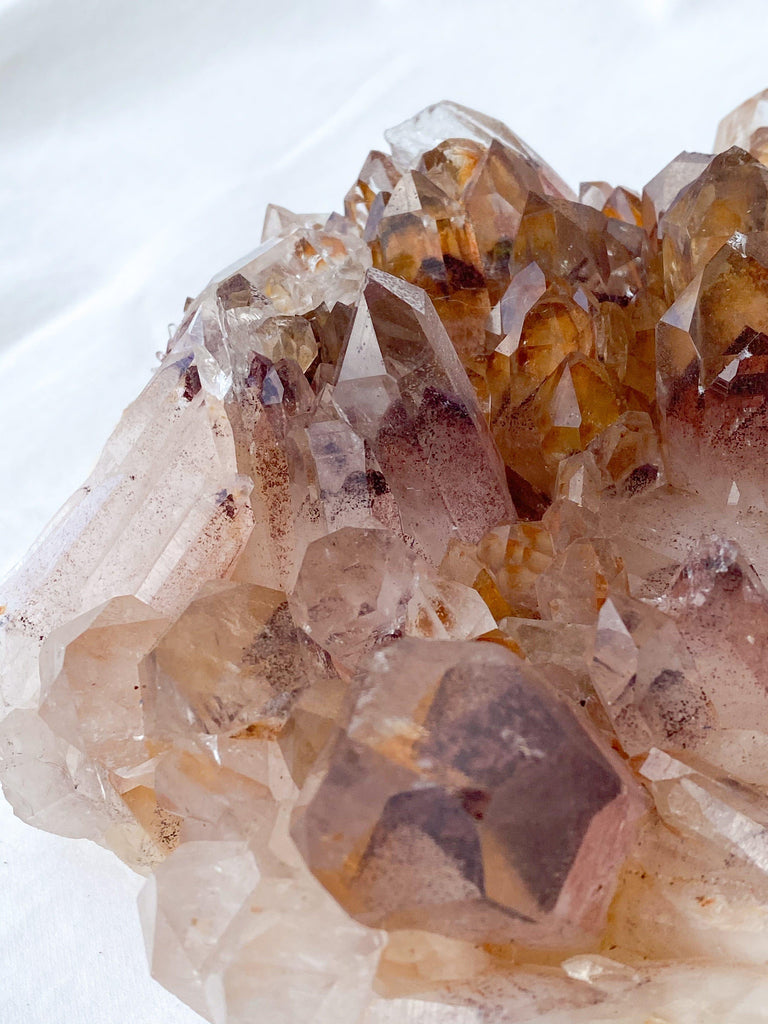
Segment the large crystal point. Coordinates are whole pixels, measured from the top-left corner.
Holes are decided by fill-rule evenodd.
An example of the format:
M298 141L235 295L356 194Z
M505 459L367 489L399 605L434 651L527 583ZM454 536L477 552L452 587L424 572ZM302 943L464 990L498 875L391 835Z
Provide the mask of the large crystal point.
M293 831L313 872L353 915L365 923L390 928L416 928L483 941L521 940L553 946L567 945L599 928L613 888L616 868L628 843L637 799L626 775L530 667L499 646L404 640L374 654L364 667L357 699L347 730L331 751L327 769Z
M515 516L505 481L503 468L471 386L443 326L425 292L376 270L369 272L354 323L341 358L334 401L352 426L369 442L396 501L405 533L415 538L430 558L439 561L451 536L476 541L492 527Z

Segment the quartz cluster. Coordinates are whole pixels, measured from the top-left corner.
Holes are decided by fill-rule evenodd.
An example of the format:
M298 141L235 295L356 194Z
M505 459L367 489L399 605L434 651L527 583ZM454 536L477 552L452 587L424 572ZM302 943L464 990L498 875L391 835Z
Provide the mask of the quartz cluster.
M154 975L213 1024L599 1024L754 1024L768 1019L768 93L750 100L721 123L714 156L683 152L638 193L590 181L576 194L504 125L452 103L440 103L387 133L392 153L371 152L337 214L302 216L270 206L261 247L190 300L159 368L118 425L86 485L74 495L0 594L0 779L17 815L35 826L104 844L148 878L140 905Z

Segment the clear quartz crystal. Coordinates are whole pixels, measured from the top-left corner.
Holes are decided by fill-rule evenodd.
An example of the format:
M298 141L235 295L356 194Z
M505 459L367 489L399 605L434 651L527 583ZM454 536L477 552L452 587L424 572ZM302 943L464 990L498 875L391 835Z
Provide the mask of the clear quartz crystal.
M0 591L0 782L17 815L40 828L101 843L148 878L139 905L153 975L212 1024L757 1024L768 1019L768 589L768 125L762 92L722 121L713 155L683 152L638 192L593 180L575 193L517 136L499 122L453 103L436 104L386 133L392 152L371 152L344 199L344 214L304 214L268 207L262 244L191 299L158 369L117 426L92 473Z

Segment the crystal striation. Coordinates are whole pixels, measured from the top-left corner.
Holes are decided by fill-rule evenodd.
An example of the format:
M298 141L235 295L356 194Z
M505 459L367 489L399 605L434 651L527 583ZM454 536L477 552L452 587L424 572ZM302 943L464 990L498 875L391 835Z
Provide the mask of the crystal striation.
M337 213L298 215L270 206L261 247L189 300L158 369L108 440L97 466L0 592L0 782L17 815L32 825L103 844L148 879L139 904L153 975L212 1024L645 1024L768 1023L768 92L723 119L713 155L682 152L638 193L595 180L574 191L505 125L449 102L432 106L386 134L392 153L371 152Z

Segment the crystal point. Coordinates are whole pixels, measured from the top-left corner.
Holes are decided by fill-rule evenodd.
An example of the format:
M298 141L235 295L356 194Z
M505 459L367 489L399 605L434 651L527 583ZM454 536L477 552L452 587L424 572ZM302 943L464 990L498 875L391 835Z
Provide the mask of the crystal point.
M534 944L569 944L575 936L598 926L612 888L611 877L631 829L633 791L631 783L529 666L499 646L403 640L374 654L362 670L361 685L346 733L331 751L327 773L295 827L295 835L311 869L348 910L364 923L389 928L417 928L480 941L526 940ZM599 856L603 883L596 889L585 874L586 863ZM533 826L530 811L540 799L550 801L546 819Z

